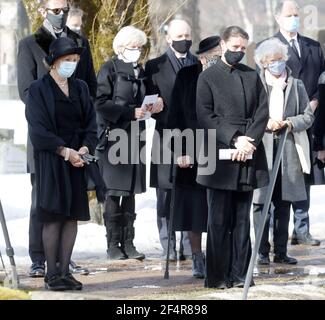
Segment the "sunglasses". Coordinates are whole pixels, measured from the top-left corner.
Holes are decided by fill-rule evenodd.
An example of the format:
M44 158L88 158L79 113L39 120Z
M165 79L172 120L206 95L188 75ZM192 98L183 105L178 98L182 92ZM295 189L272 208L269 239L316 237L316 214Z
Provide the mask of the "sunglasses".
M55 8L49 9L51 8L46 8L46 11L50 11L53 12L54 15L58 15L62 12L61 11L64 13L68 13L70 9L69 7L65 7L61 8Z

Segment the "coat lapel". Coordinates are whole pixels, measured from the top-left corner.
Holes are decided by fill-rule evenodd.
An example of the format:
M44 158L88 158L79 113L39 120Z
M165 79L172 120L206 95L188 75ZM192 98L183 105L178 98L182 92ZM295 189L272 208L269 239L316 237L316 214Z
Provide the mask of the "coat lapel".
M311 55L311 49L308 42L305 41L304 38L299 35L298 36L299 43L301 54L301 66L305 66L304 65L309 55L310 53Z
M39 46L44 52L47 56L49 53L49 48L51 43L54 39L50 32L46 31L47 30L43 27L42 27L38 29L35 34L35 38L36 42Z
M57 129L55 117L55 100L53 92L52 88L51 90L52 85L50 82L50 78L49 80L50 75L49 74L45 76L44 79L42 90L43 97L45 104L50 116L51 125L52 125L55 131L56 133L57 131Z

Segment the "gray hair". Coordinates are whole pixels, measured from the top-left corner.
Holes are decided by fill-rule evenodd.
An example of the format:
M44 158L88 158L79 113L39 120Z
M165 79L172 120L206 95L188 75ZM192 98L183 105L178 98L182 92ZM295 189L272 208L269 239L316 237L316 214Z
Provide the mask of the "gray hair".
M78 16L82 18L84 14L84 11L81 9L76 7L72 7L71 9L70 7L69 14L70 18L72 16Z
M280 54L282 55L284 60L287 61L289 57L288 52L288 46L283 43L277 38L272 38L267 40L266 40L259 45L255 51L255 53L254 58L257 65L262 69L263 67L263 62L267 57L268 56L272 56L276 54Z
M290 2L294 3L294 4L299 11L300 7L296 1L292 0L282 0L278 2L275 8L275 11L274 12L276 16L277 16L281 15L283 8L285 2Z
M113 41L113 49L116 55L120 54L128 45L129 45L133 43L137 43L142 46L146 44L147 42L147 37L145 33L141 30L132 26L127 26L120 29L120 30L116 35Z

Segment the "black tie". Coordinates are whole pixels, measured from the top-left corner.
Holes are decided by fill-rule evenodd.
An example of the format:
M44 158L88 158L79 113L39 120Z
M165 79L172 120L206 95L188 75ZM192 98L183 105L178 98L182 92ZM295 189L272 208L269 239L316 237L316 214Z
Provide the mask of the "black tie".
M182 67L183 65L184 67L185 63L186 58L181 58L179 59Z
M295 39L291 39L293 40L290 40L292 49L297 56L299 58L300 58L298 50L296 46L296 42Z

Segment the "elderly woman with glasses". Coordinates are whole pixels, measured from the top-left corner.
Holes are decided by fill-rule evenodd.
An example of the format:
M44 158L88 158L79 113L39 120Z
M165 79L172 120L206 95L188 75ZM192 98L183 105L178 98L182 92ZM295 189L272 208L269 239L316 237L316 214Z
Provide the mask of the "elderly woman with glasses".
M145 129L145 121L136 121L142 119L148 111L155 113L162 111L162 104L155 105L146 110L141 107L145 95L144 76L144 70L139 63L142 47L147 43L147 38L144 32L132 26L126 26L117 33L113 42L113 48L116 55L102 66L98 75L98 83L97 98L95 106L97 111L98 129L100 142L97 148L103 177L108 190L105 207L104 217L107 234L107 256L109 260L137 259L141 260L145 258L144 254L138 252L133 243L135 235L134 222L136 217L135 208L135 195L146 191L146 169L143 157L140 157L140 150L144 150L145 142L140 138ZM120 156L126 155L124 161L114 161L112 154L120 144ZM109 139L113 134L118 128L125 140Z
M259 68L261 78L269 97L269 119L263 139L269 168L271 171L279 143L279 133L284 127L289 126L289 132L286 140L280 167L272 197L273 211L274 216L273 220L274 262L285 264L296 264L297 260L287 255L288 228L290 217L290 207L292 202L305 200L307 197L305 187L304 173L309 173L310 169L309 156L309 147L308 138L306 144L298 146L298 135L307 134L306 130L312 126L314 119L314 115L309 103L309 99L302 81L292 77L290 69L285 65L288 58L288 47L275 37L261 43L255 51L255 60ZM269 255L271 247L268 238L271 213L269 213L259 250L258 265L266 265L270 263ZM266 189L262 188L255 190L253 204L255 233L259 225L265 199Z

